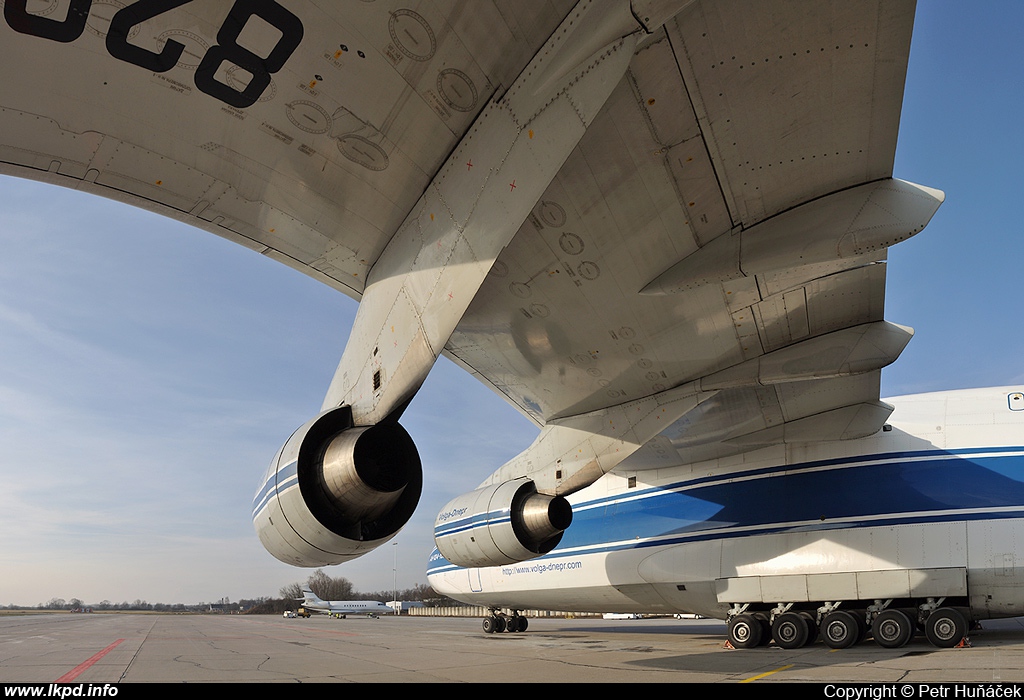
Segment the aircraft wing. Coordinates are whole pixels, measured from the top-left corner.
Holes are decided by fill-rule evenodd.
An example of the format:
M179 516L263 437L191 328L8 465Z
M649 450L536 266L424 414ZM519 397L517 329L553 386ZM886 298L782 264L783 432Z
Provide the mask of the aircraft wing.
M496 91L509 84L565 15L572 3L538 3L526 10L513 3L426 4L415 11L390 7L391 3L322 3L300 0L241 2L105 2L89 0L15 1L4 3L4 23L0 23L0 172L61 184L155 210L233 240L359 298L369 270L443 162Z
M540 491L568 494L632 455L636 465L656 466L669 445L688 460L788 441L853 437L879 430L889 412L878 400L879 369L899 355L911 332L883 321L886 248L922 229L942 199L941 193L891 178L915 4L901 0L818 3L658 0L597 4L559 0L414 3L252 0L248 2L5 0L0 45L0 171L93 192L161 212L243 244L360 299L360 316L323 409L352 405L357 424L393 421L442 350L544 428L534 447L496 472L491 482L537 474ZM277 481L266 481L267 493L284 493L283 456ZM437 233L435 216L454 223Z
M886 246L917 232L941 201L941 193L892 181L893 164L914 10L913 3L691 3L639 46L624 78L492 270L448 344L446 350L541 425L591 413L590 429L599 432L608 407L663 393L692 381L701 405L675 411L686 414L631 458L631 468L648 468L704 459L780 442L852 438L878 431L890 412L879 400L879 368L895 359L913 331L883 323ZM866 342L878 352L857 371L849 364L852 340L839 337L857 327L877 335ZM778 366L770 378L753 367L774 355ZM810 251L816 236L829 240L829 251ZM858 232L866 244L859 247L849 239ZM732 379L718 373L734 367Z

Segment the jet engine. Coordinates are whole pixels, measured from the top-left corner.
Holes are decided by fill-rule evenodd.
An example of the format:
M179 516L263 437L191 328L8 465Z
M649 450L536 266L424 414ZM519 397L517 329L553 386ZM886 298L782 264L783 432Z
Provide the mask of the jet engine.
M476 490L453 499L438 515L435 525L435 542L440 553L451 563L465 568L503 565L530 559L551 551L559 542L572 520L572 509L566 498L538 493L533 480L520 478Z
M259 538L268 551L281 561L297 566L314 567L341 563L371 551L395 535L410 518L418 502L422 486L422 471L419 457L411 436L397 423L383 423L371 426L353 426L350 408L342 407L322 413L296 430L273 459L253 502L253 522Z

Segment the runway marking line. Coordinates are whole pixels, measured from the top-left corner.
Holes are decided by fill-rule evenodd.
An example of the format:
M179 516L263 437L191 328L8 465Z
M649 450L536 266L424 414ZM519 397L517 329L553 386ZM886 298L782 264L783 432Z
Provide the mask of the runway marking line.
M125 640L123 638L117 640L113 643L77 666L73 669L56 680L57 683L66 683L72 681L110 652Z
M740 683L747 683L752 682L757 680L791 668L794 666L790 664L752 677L744 680L740 681Z

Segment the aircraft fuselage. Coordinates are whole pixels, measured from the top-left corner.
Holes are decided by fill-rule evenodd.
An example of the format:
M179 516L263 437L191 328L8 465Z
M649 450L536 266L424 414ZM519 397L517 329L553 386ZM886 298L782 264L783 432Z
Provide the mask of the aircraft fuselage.
M749 609L772 617L787 610L803 610L818 622L835 607L866 611L868 623L889 605L926 613L937 605L958 605L969 619L1022 615L1024 606L1024 395L1013 387L936 393L889 400L897 407L885 428L870 438L815 444L780 445L711 461L635 471L619 468L570 498L574 520L556 549L544 556L512 565L474 569L453 568L435 551L428 566L429 581L436 591L470 603L515 609L659 613L690 612L725 620Z

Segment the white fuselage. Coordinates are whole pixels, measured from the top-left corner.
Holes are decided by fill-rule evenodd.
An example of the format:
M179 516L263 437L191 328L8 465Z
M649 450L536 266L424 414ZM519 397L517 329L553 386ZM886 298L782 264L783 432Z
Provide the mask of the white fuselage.
M691 612L724 619L733 603L813 602L846 600L953 598L970 605L972 618L1024 615L1024 396L1017 387L946 392L889 399L897 407L884 431L860 440L768 447L729 458L632 472L628 462L570 498L574 520L556 549L543 557L505 566L471 569L453 567L435 551L428 565L428 581L436 591L466 602L504 608L613 612Z
M325 601L318 598L307 597L303 602L303 607L309 611L333 614L386 614L392 612L392 608L379 601Z

